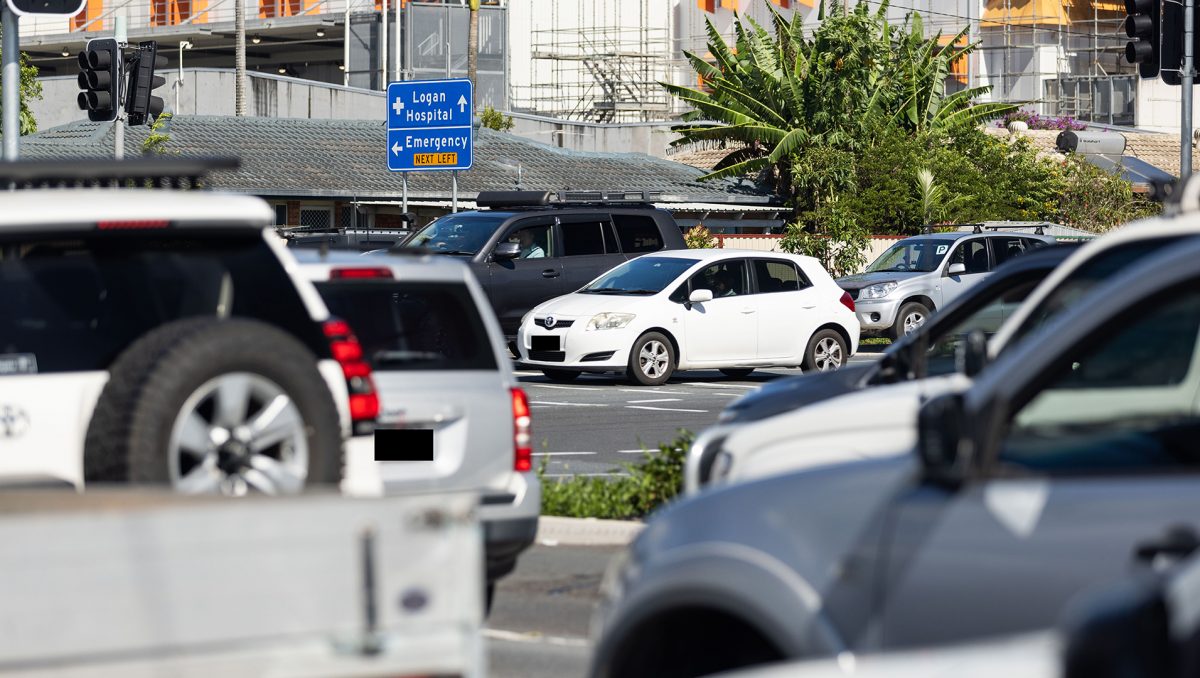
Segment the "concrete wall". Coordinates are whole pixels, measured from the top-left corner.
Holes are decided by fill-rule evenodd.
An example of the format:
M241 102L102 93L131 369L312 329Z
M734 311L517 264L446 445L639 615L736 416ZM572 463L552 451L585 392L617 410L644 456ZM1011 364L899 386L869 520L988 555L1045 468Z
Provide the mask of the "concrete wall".
M537 142L574 150L600 152L638 152L665 159L667 146L677 135L670 131L673 122L602 124L570 121L554 118L518 113L513 113L514 128L511 133Z
M1139 80L1137 90L1137 99L1135 107L1136 127L1150 131L1178 134L1180 130L1181 112L1181 87L1166 85L1160 78ZM1193 101L1200 101L1200 94L1193 87ZM1193 118L1194 128L1200 125L1200 118Z

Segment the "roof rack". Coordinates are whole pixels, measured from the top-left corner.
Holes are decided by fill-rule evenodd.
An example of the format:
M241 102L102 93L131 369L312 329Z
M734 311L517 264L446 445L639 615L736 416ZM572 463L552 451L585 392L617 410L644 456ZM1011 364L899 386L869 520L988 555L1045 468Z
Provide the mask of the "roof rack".
M1046 221L990 221L968 224L963 224L963 226L972 226L972 233L981 233L985 230L995 231L1008 230L1023 230L1034 229L1034 234L1039 235L1045 235L1044 228L1057 226L1058 224Z
M113 188L200 188L206 175L216 171L233 171L241 165L239 159L234 157L212 158L147 157L122 160L100 159L43 160L0 162L0 187L17 188L69 188L86 187Z
M647 204L661 199L662 191L637 190L633 191L575 191L566 190L558 192L544 191L481 191L476 198L476 206L484 208L520 207L545 207L579 205L634 205Z

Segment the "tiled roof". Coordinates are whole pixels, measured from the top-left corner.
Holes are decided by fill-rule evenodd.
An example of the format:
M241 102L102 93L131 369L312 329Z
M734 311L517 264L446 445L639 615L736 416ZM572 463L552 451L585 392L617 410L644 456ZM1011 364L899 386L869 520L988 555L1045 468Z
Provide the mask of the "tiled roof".
M1112 131L1108 133L1124 135L1126 142L1125 155L1136 157L1176 177L1180 175L1180 145L1178 136L1169 134ZM1056 141L1060 132L1056 130L1029 130L1020 133L1022 137L1027 138L1035 148L1046 153L1057 153ZM991 127L984 130L990 134L1004 138L1009 138L1010 134L1006 129ZM1200 168L1200 160L1193 152L1193 169Z
M402 192L402 176L386 170L385 123L371 120L331 120L212 116L181 116L169 122L170 139L164 148L188 156L238 156L243 160L239 172L214 174L209 183L215 188L266 196L398 199ZM636 153L597 153L566 150L484 128L476 130L474 167L459 173L459 196L472 199L479 190L514 190L518 164L521 169L521 188L531 190L658 190L664 194L663 201L762 203L774 199L770 192L746 180L696 182L704 172L683 164ZM112 124L77 121L21 139L22 158L111 157L113 146ZM449 171L411 173L408 194L414 198L450 198L452 180ZM139 155L148 131L144 126L126 130L125 156Z

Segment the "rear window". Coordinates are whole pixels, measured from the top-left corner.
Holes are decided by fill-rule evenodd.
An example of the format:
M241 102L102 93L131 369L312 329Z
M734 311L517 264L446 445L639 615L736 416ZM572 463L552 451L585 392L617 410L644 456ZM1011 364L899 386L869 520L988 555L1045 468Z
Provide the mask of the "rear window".
M0 246L0 360L25 355L21 362L45 373L106 369L125 348L150 330L171 321L194 316L244 316L269 322L294 335L320 355L328 355L328 348L275 255L270 250L260 234L183 236L166 230L161 236L146 234L91 233L73 239L59 238Z
M429 283L378 281L318 282L317 287L332 314L348 321L363 347L365 356L374 369L391 371L410 370L496 370L497 363L480 315L465 286L455 283Z
M620 214L613 214L612 216L623 253L638 253L656 251L663 249L663 243L657 224L653 218L642 215Z

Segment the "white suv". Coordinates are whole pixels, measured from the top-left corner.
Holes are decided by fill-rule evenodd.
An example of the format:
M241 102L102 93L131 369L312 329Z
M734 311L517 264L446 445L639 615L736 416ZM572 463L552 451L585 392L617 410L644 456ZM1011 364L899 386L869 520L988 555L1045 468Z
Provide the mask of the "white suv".
M381 404L374 440L357 441L347 449L348 476L346 489L355 494L386 494L459 490L480 492L489 585L513 569L518 555L535 540L542 489L533 469L528 400L514 378L501 330L481 287L468 267L457 260L418 253L362 256L356 252L293 249L304 277L313 283L334 314L350 323L361 343L362 359L371 366ZM417 434L415 438L396 437L393 432Z
M337 485L343 477L342 445L355 428L369 430L379 409L368 366L343 349L357 345L346 324L332 319L312 284L295 274L296 263L271 228L275 215L267 204L253 197L174 190L65 188L19 190L0 197L0 468L0 484L65 484L79 488L95 482L164 484L186 493L291 494L315 484Z

